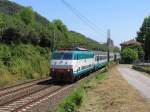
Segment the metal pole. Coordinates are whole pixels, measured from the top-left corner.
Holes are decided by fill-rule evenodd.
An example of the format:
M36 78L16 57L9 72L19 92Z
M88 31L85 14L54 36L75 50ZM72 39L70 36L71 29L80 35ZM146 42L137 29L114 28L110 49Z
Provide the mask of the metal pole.
M109 50L110 44L110 30L108 28L107 33L107 58L108 56L107 60L109 63L110 59L109 60L110 53L110 48Z

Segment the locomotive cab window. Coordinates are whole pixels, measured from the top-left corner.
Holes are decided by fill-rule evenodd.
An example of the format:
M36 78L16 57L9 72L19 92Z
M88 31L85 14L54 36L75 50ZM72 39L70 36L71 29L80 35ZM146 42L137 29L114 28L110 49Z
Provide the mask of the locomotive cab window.
M73 54L71 53L64 53L63 58L65 60L71 60L73 56Z
M61 52L63 53L54 53L52 57L52 59L59 60L63 59L66 60L72 60L73 54L71 53L67 53Z
M62 56L61 57L61 53L55 53L52 55L52 59L60 60Z

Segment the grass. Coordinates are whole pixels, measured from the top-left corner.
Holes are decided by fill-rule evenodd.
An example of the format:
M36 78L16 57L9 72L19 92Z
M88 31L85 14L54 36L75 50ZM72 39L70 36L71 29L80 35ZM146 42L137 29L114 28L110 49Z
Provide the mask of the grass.
M150 74L150 66L144 66L134 65L132 68L139 71L145 72L149 74Z
M78 109L82 103L86 98L85 95L86 97L86 92L88 89L95 88L97 84L102 82L102 80L103 80L108 76L108 72L103 72L105 73L99 73L94 77L92 79L88 79L81 82L80 86L75 89L74 90L70 95L66 98L65 99L59 106L58 108L58 112L77 112Z
M142 67L144 70L146 70L150 71L150 66L146 66Z
M1 87L12 84L13 83L35 79L36 79L47 76L47 75L49 71L49 62L50 58L49 53L50 55L49 49L38 47L40 46L34 46L30 44L26 45L24 44L12 45L0 44L0 87Z

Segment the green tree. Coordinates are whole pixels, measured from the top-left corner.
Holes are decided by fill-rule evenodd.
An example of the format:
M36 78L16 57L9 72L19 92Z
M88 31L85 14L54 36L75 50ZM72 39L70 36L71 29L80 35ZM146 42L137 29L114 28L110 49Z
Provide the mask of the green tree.
M138 59L138 53L134 50L130 48L127 48L123 49L123 51L121 53L123 63L134 63L132 62Z
M63 22L61 20L57 19L58 20L53 20L53 23L58 30L62 32L67 32L68 29L67 28L65 24L63 24Z
M68 46L68 30L65 24L60 20L54 20L53 22L52 20L53 29L52 34L53 32L52 37L56 38L55 39L55 45L54 43L55 48L63 48L61 47L67 48Z
M137 35L136 40L142 43L143 44L143 48L145 53L145 59L149 59L148 58L150 59L150 44L149 46L150 42L150 16L149 16L145 18L139 32L137 32Z
M28 25L32 23L33 23L34 17L35 17L35 13L33 11L31 7L27 7L22 11L20 12L20 16L22 20L23 20L26 25Z
M139 59L142 58L144 52L142 46L140 45L134 45L127 47L137 52L138 54Z

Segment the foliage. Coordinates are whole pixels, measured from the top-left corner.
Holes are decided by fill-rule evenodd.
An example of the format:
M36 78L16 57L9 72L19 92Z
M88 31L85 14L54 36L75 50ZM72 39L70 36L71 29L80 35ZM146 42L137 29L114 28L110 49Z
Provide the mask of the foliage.
M148 59L148 56L150 59L150 44L149 46L150 42L150 16L149 16L145 18L139 32L137 32L137 38L136 36L137 41L141 42L142 44L143 42L143 48L145 52L145 59Z
M75 90L74 91L62 104L60 104L59 112L76 112L77 108L78 107L82 104L83 98L85 93L83 92L85 92L83 88L78 88Z
M121 52L122 59L124 64L125 63L134 63L132 62L138 59L138 53L134 50L130 48L126 48L122 50L124 51Z
M21 13L20 11L20 16L23 22L27 25L31 24L32 22L33 24L34 16L34 12L33 12L31 7L29 7L25 8Z
M11 45L1 44L0 47L0 84L5 81L6 82L8 82L4 84L7 84L12 83L14 79L11 77L16 77L15 81L22 80L27 80L31 79L40 78L46 76L47 73L48 75L49 69L49 50L44 48L38 47L40 46L27 45L23 44L13 45L13 44ZM7 79L6 79L2 77L7 77ZM6 80L8 79L13 79L11 80Z
M143 55L143 51L144 53L142 46L140 45L132 45L127 48L129 48L137 52L138 53L138 57L141 58Z
M58 112L77 112L78 108L80 107L83 102L85 98L86 92L89 88L90 89L99 83L100 83L100 81L104 80L108 75L108 73L106 72L102 73L98 73L96 76L96 77L86 80L82 81L80 86L75 89L63 102L59 105Z

